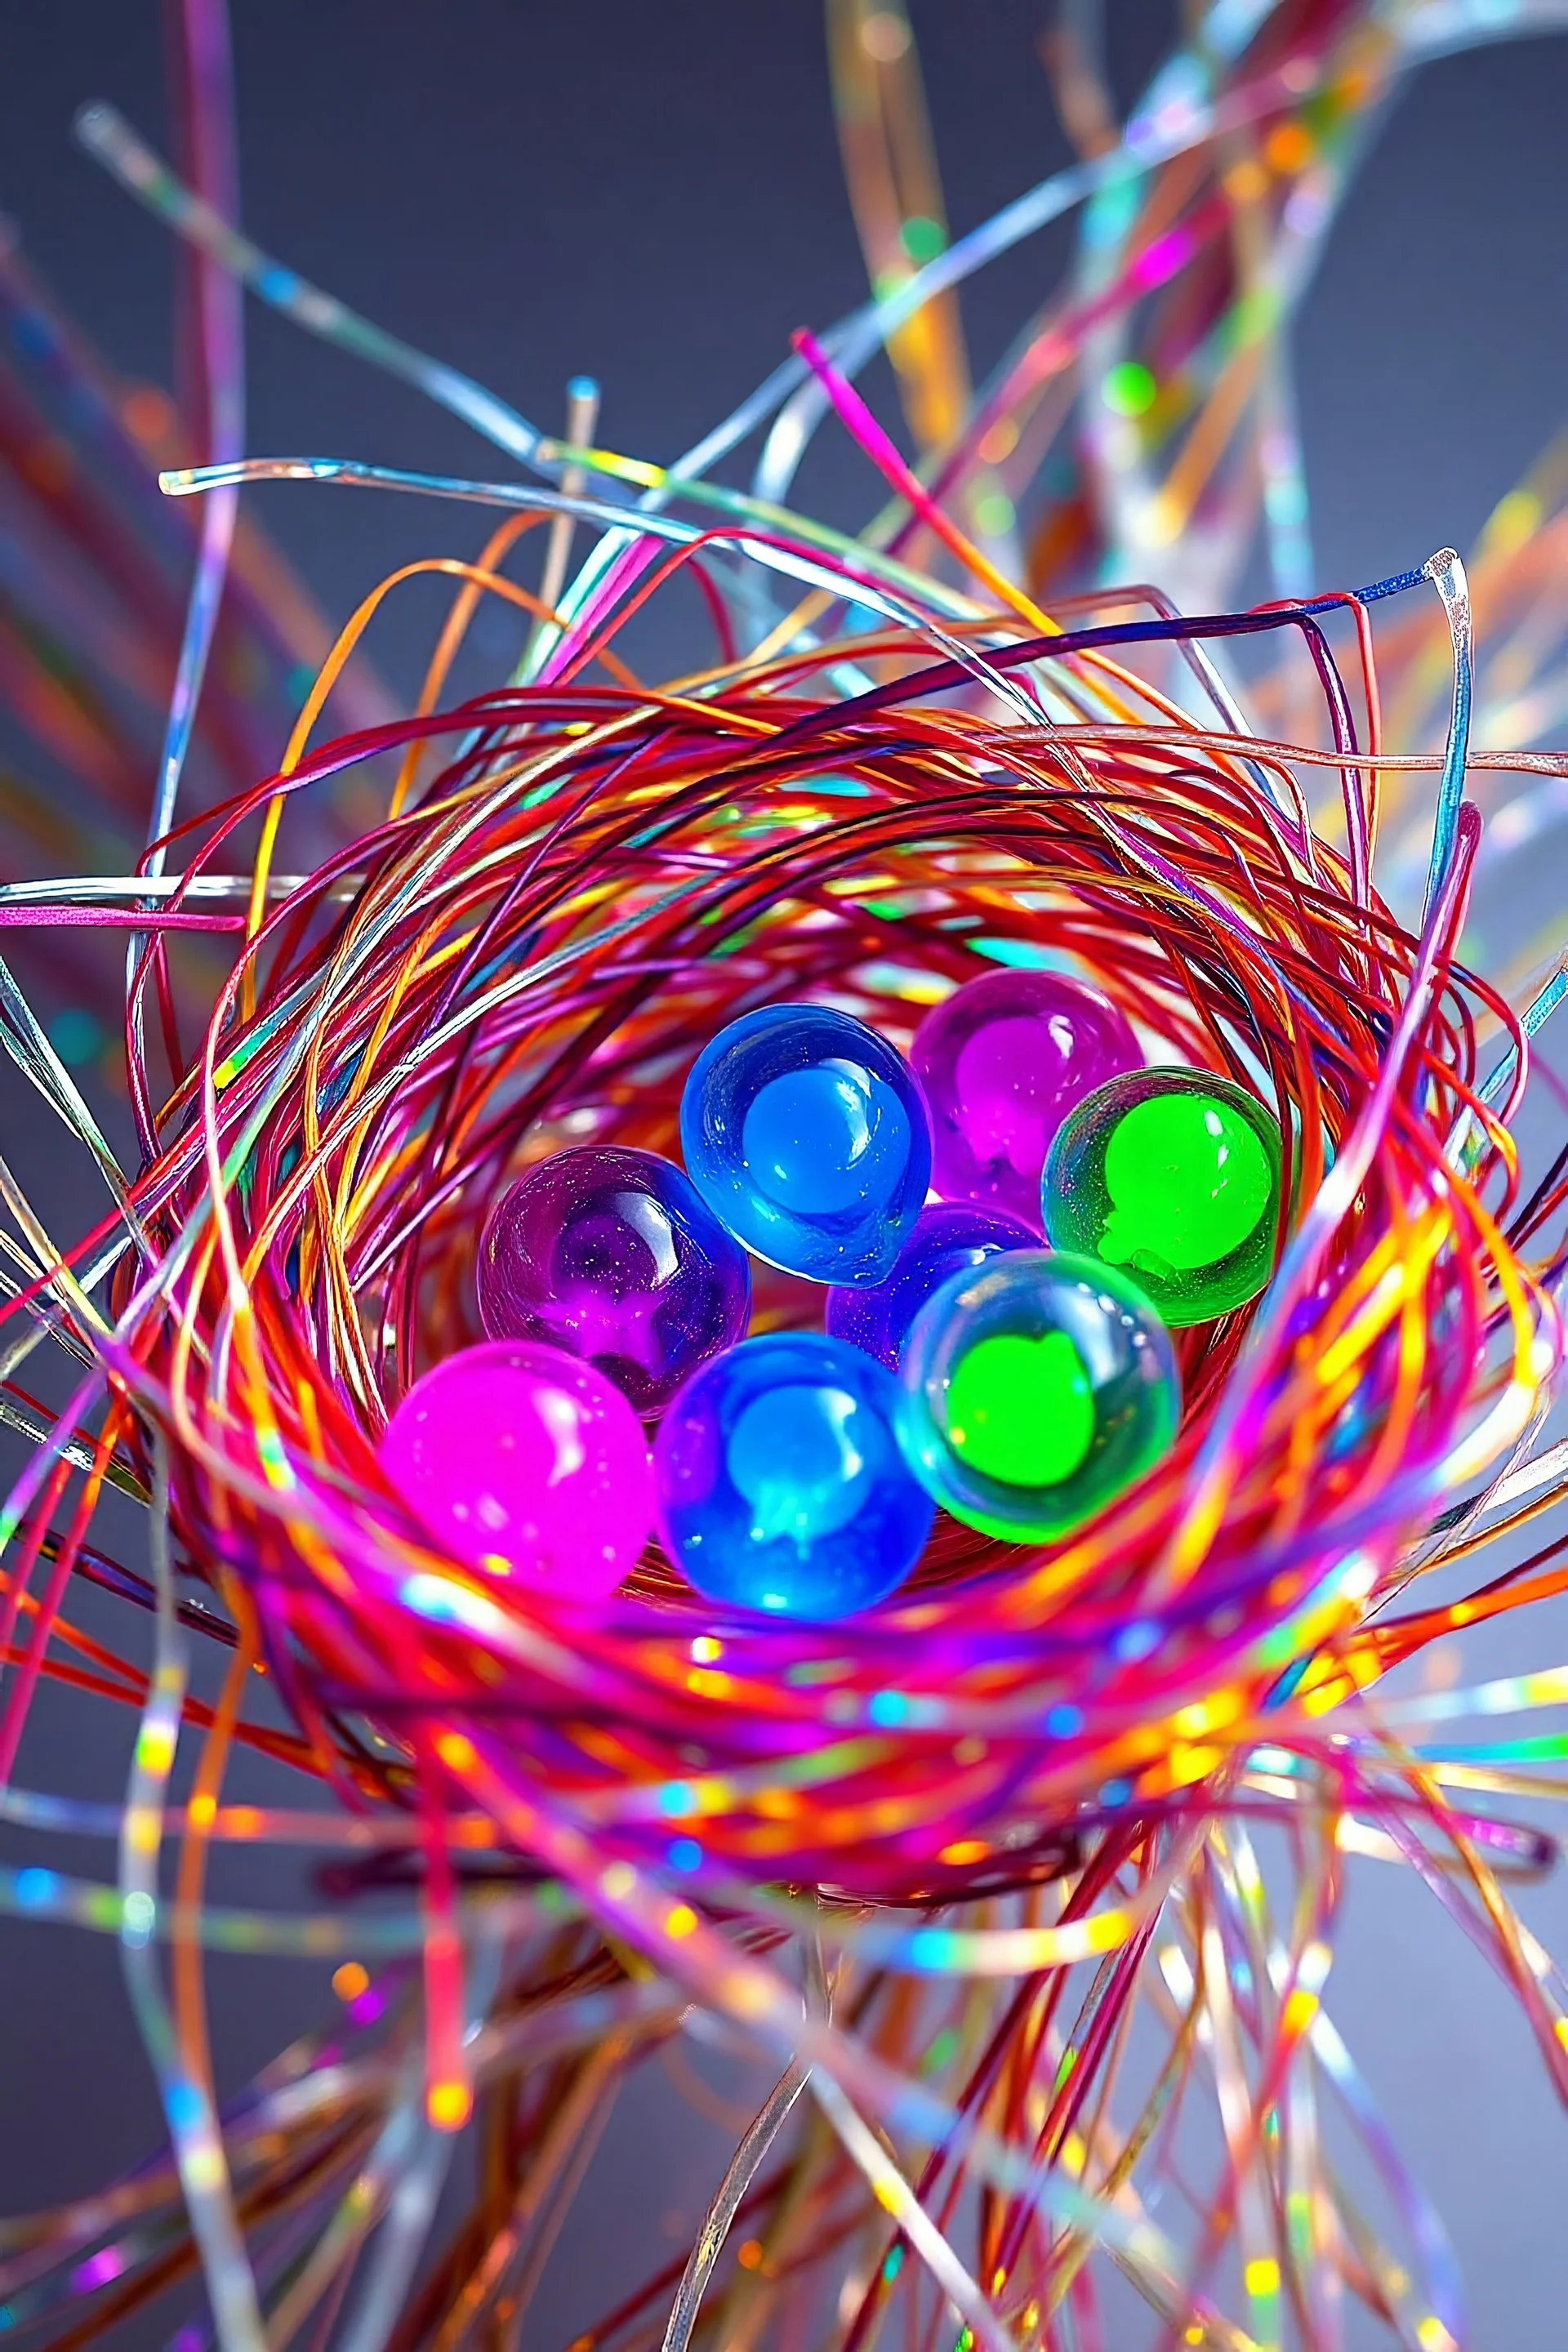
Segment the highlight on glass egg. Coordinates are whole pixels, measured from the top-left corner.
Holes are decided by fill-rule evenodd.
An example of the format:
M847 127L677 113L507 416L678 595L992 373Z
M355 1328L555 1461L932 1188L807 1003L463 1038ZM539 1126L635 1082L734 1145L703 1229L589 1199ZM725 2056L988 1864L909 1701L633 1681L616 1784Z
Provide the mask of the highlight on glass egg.
M377 1453L384 1475L437 1543L468 1566L573 1602L595 1602L607 1598L634 1566L653 1522L652 1475L645 1433L625 1395L593 1367L552 1347L530 1341L497 1340L461 1349L443 1360L414 1383L391 1415Z
M1109 1077L1141 1066L1142 1056L1130 1022L1100 990L1075 978L1049 971L1000 970L967 982L926 1016L912 1044L911 1062L926 1097L931 1123L934 1187L945 1199L978 1202L1005 1211L1039 1231L1041 1174L1052 1137L1082 1098Z
M1088 1257L1037 1249L1002 1254L973 1272L956 1274L925 1304L910 1329L901 1362L899 1432L907 1459L929 1492L955 1517L988 1534L1016 1541L1050 1541L1070 1534L1143 1477L1171 1448L1181 1417L1180 1379L1168 1333L1139 1287L1124 1274Z
M658 1528L670 1558L700 1592L716 1601L774 1615L821 1621L847 1616L876 1605L900 1584L920 1557L933 1518L933 1503L907 1466L895 1433L898 1386L884 1366L842 1341L814 1333L786 1332L753 1337L701 1368L670 1406L657 1434L655 1462Z
M1234 1082L1204 1071L1155 1067L1114 1077L1084 1099L1060 1129L1048 1154L1041 1189L1046 1237L1059 1249L1087 1253L1131 1273L1167 1324L1179 1328L1205 1322L1247 1303L1266 1286L1274 1266L1283 1159L1279 1125L1259 1101Z
M830 1287L824 1315L828 1333L865 1350L896 1371L909 1329L925 1301L954 1274L975 1267L1005 1250L1038 1247L1038 1237L1020 1218L965 1202L931 1203L921 1211L889 1276L878 1285Z
M686 1171L715 1215L757 1255L780 1267L823 1283L876 1283L888 1276L925 1199L931 1174L930 1134L924 1102L911 1072L892 1046L862 1023L829 1007L779 1003L743 1015L718 1033L699 1055L682 1093L679 1128Z
M745 1335L750 1306L750 1278L745 1252L707 1207L680 1167L651 1151L621 1146L585 1146L563 1149L539 1161L501 1194L486 1224L479 1249L477 1286L481 1319L490 1337L542 1339L591 1363L616 1384L644 1418L654 1417L701 1361Z

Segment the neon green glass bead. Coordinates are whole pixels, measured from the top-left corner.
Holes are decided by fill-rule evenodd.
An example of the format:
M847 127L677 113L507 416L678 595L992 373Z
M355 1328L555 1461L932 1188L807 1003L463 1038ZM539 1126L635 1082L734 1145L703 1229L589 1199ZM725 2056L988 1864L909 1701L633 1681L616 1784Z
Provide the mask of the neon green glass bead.
M1019 1542L1058 1540L1090 1519L1156 1465L1173 1441L1180 1417L1180 1381L1168 1334L1131 1278L1097 1260L1042 1250L1019 1250L956 1274L921 1307L905 1341L900 1367L899 1442L918 1479L953 1517L989 1534Z
M1113 1078L1087 1097L1058 1130L1041 1183L1046 1235L1057 1247L1086 1252L1131 1272L1167 1323L1178 1328L1212 1320L1257 1297L1273 1270L1283 1151L1278 1124L1256 1098L1228 1080L1197 1071L1155 1067Z

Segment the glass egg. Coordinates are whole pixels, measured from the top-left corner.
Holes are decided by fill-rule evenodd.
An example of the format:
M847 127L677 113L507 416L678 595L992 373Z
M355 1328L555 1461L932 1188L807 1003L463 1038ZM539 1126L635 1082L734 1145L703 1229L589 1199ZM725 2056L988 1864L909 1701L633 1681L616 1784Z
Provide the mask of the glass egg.
M675 1400L659 1428L654 1451L658 1526L669 1556L700 1591L714 1601L806 1622L838 1619L872 1607L900 1585L921 1556L934 1514L931 1499L905 1465L893 1427L899 1394L891 1373L856 1348L820 1334L791 1332L753 1337L701 1368Z
M481 1320L489 1336L542 1340L595 1365L622 1391L643 1418L655 1417L700 1363L744 1335L750 1309L750 1276L744 1251L711 1213L680 1167L653 1152L617 1145L564 1149L536 1163L498 1199L481 1236L477 1281Z
M976 1201L1022 1217L1038 1234L1041 1173L1052 1137L1084 1096L1112 1076L1138 1068L1143 1059L1130 1023L1109 998L1089 983L1049 971L999 970L968 982L927 1015L915 1037L910 1058L925 1094L931 1123L934 1189L946 1199Z
M926 1197L931 1170L930 1132L921 1091L903 1059L875 1032L845 1013L805 1003L763 1006L725 1026L699 1055L682 1093L679 1132L688 1172L710 1209L748 1248L775 1266L822 1283L876 1283L888 1276Z
M1281 1185L1282 1149L1279 1122L1251 1094L1226 1078L1186 1068L1153 1068L1112 1078L1083 1101L1060 1129L1048 1155L1041 1190L1045 1231L1053 1244L1128 1268L1167 1324L1178 1328L1206 1322L1248 1302L1265 1287L1273 1269Z
M1170 1449L1181 1418L1180 1376L1168 1333L1133 1281L1091 1258L1036 1249L1004 1253L974 1271L956 1274L925 1304L910 1329L901 1361L899 1433L907 1458L927 1489L953 1517L990 1535L1018 1542L1053 1541L1070 1534L1146 1475Z
M494 1340L457 1351L419 1378L394 1410L377 1451L383 1474L440 1547L471 1567L574 1602L595 1602L608 1597L635 1564L654 1519L652 1475L645 1432L622 1391L591 1366L553 1348L529 1341Z
M875 1286L833 1287L828 1290L825 1320L829 1334L862 1349L893 1370L898 1369L903 1343L914 1318L928 1298L954 1274L975 1267L1004 1250L1038 1247L1038 1236L1022 1220L965 1202L932 1203L922 1209L889 1276Z

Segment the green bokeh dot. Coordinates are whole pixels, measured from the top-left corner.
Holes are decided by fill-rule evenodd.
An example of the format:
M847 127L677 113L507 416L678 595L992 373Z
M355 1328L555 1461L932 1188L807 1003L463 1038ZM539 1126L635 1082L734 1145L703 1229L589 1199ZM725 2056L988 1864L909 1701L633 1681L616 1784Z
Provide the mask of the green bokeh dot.
M1104 380L1103 394L1106 404L1114 413L1134 418L1146 413L1157 397L1157 383L1152 372L1142 362L1129 360L1111 369Z
M945 231L938 221L929 216L916 214L907 218L900 228L900 241L908 258L918 266L928 264L942 252L947 243Z
M1060 1483L1080 1466L1089 1450L1096 1426L1095 1402L1086 1368L1072 1339L1063 1331L1050 1330L1034 1338L1021 1333L999 1333L982 1339L962 1356L948 1381L945 1408L948 1441L968 1468L1009 1486L1032 1489Z

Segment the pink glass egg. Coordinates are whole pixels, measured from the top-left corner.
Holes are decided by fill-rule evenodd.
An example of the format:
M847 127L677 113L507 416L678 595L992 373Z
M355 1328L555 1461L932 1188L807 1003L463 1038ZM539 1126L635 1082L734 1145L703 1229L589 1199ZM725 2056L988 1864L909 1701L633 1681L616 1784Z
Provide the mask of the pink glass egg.
M1130 1024L1110 999L1089 984L1053 971L1003 969L966 982L926 1017L914 1040L910 1059L926 1095L933 1133L933 1188L947 1200L970 1200L1007 1211L1040 1232L1040 1173L1056 1130L1081 1099L1107 1079L1142 1066L1142 1056Z
M498 1339L459 1350L420 1378L395 1408L381 1443L378 1457L386 1478L442 1548L469 1565L569 1601L593 1602L611 1594L635 1564L652 1524L654 1497L648 1449L637 1416L619 1390L592 1367L544 1343Z

